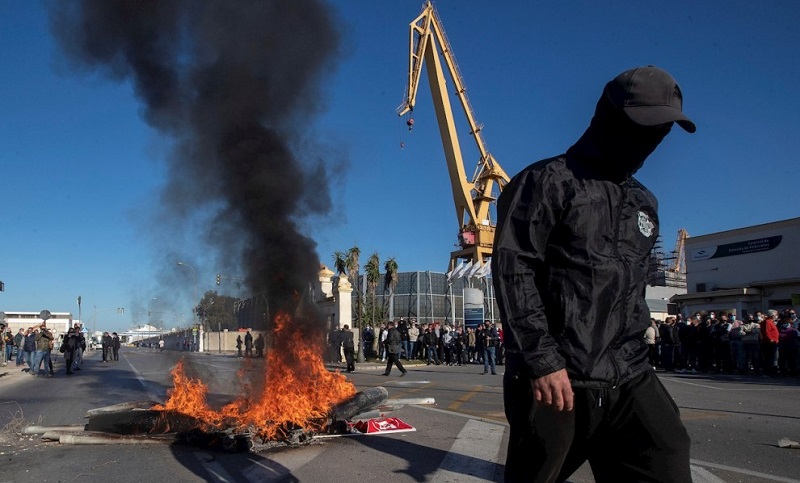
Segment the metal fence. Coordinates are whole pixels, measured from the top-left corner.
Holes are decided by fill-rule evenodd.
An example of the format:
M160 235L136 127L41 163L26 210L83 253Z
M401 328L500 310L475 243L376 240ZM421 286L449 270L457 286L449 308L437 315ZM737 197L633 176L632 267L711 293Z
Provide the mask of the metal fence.
M389 318L415 318L419 323L442 322L454 322L460 326L464 320L463 305L463 291L465 287L475 288L483 291L485 319L494 322L499 322L499 315L490 278L475 278L468 280L461 278L454 280L452 284L448 283L446 274L428 271L400 272L397 285L394 291L393 303L390 303L390 291L381 284L376 293L378 303L394 308L389 313ZM353 297L353 307L356 307L357 289L366 294L364 282L365 275L360 275L358 285L354 286Z
M483 291L484 319L499 323L499 318L491 278L456 279L449 283L446 274L426 271L402 272L398 274L398 282L392 298L388 288L381 283L376 292L376 303L389 308L389 318L396 319L400 317L417 319L419 323L444 322L462 325L464 321L464 311L463 296L464 288L475 288ZM260 295L237 301L234 307L234 315L239 327L263 329L268 328L270 317L270 306L267 296ZM368 296L365 281L365 275L360 275L352 294L353 318L356 313L358 290ZM356 326L354 319L350 326Z

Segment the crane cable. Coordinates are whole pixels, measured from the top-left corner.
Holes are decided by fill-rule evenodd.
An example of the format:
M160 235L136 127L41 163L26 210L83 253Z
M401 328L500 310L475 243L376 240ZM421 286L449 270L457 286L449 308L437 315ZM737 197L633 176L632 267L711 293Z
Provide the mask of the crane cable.
M411 132L414 122L413 118L411 117L410 112L406 114L406 118L405 123L408 128L408 131ZM404 149L405 145L404 139L405 137L405 133L402 127L399 127L400 149Z

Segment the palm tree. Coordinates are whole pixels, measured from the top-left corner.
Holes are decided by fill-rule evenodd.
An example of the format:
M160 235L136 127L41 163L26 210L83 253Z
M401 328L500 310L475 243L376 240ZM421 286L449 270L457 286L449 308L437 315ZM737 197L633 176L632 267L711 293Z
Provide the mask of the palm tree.
M333 259L334 267L338 275L347 274L348 256L345 252L339 251L335 251L333 255Z
M358 362L363 362L364 360L362 337L363 332L361 316L362 308L362 299L363 295L360 288L359 281L359 265L360 249L356 246L354 246L347 251L346 264L347 272L351 282L355 286L357 295L357 311L356 326L358 329L358 338L359 342L357 358Z
M398 265L394 257L390 257L384 264L385 273L384 286L384 290L388 289L390 294L389 303L389 319L394 319L394 291L397 285L399 276L398 271Z
M346 255L347 259L346 263L347 269L349 275L355 275L356 279L358 277L360 266L359 264L360 250L357 246L353 246L353 247L349 249ZM357 284L357 280L353 282Z
M376 288L380 279L380 262L378 253L376 252L370 256L365 268L365 275L367 278L367 286L371 296L372 308L371 320L374 325L375 320L375 312L374 314L375 304Z

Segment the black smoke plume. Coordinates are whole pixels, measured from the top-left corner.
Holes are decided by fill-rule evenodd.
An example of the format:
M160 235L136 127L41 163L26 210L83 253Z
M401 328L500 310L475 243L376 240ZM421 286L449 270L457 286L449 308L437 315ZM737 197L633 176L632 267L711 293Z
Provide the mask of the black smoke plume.
M75 0L51 4L51 27L70 62L79 69L99 73L121 82L129 82L142 105L141 115L148 124L173 141L174 151L168 161L168 179L161 198L172 219L191 219L203 212L202 237L219 255L219 261L244 271L250 293L267 295L273 308L289 307L316 276L319 266L315 243L301 232L304 219L328 213L330 202L321 150L306 132L311 118L321 110L321 84L338 54L341 41L328 7L321 0L127 0Z

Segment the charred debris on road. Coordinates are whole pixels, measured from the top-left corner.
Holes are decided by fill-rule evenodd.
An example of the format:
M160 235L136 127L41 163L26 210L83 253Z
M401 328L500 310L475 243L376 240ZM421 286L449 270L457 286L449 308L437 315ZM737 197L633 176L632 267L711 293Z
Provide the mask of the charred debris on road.
M323 424L317 426L324 430L317 432L297 427L285 427L275 439L263 439L254 431L214 426L197 418L172 410L155 409L163 406L154 401L134 401L89 410L86 415L88 423L81 425L53 426L27 426L20 431L25 435L41 435L42 441L73 445L99 445L120 444L129 445L178 444L234 452L260 452L279 447L289 447L309 444L324 437L364 434L357 423L372 420L386 420L385 413L408 404L435 404L433 398L405 399L388 399L388 392L384 387L378 386L360 391L331 408ZM406 431L415 429L400 422ZM391 433L392 424L387 424L391 429L383 434Z

